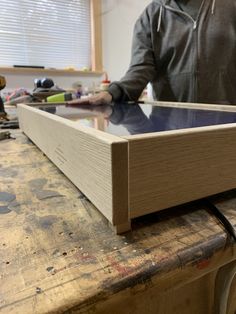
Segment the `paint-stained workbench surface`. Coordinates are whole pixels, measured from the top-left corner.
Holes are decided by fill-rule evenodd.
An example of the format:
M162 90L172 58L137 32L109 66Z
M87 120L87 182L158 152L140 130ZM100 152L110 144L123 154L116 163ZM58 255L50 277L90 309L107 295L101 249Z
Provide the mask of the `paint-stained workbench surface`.
M39 150L21 132L16 132L16 139L1 141L0 148L0 313L82 313L98 313L103 304L123 294L123 299L133 296L141 299L143 291L157 287L163 291L191 282L230 261L236 258L233 242L213 215L199 205L181 206L174 211L170 210L137 219L132 222L132 231L122 236L115 235L99 212L94 207ZM236 192L229 192L218 198L216 203L231 220L236 224ZM114 307L110 313L126 313L123 308ZM149 314L147 303L142 309ZM132 313L139 313L133 306Z

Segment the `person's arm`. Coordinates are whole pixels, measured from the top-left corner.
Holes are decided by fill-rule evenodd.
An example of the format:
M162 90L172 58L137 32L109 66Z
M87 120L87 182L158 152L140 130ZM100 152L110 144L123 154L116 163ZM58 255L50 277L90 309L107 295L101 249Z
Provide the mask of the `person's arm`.
M73 105L88 104L94 105L105 104L111 104L112 102L135 101L139 98L142 92L149 82L153 80L156 74L156 66L152 42L152 25L150 15L153 11L151 6L148 6L137 21L134 28L131 57L131 62L128 70L122 79L119 81L112 82L109 87L107 92L102 92L94 96L83 99L74 100L68 103Z
M152 81L156 74L156 67L154 54L153 50L152 39L152 27L150 18L149 14L151 10L146 9L136 23L134 29L131 60L130 66L127 72L123 78L119 81L111 83L108 90L113 97L113 101L122 101L129 100L136 101L140 96L143 90L150 81Z

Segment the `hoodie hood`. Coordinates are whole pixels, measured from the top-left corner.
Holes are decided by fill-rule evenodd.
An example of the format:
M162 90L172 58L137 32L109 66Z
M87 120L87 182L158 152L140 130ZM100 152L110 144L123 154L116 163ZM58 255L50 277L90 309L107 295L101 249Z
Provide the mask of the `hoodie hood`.
M162 6L169 6L173 8L174 9L180 10L178 5L175 0L153 0L153 2L158 4ZM213 15L214 13L216 2L216 0L211 0L212 2L211 11ZM204 3L205 0L203 0Z
M170 10L176 13L178 13L184 15L193 21L193 28L194 30L197 26L197 19L195 19L189 14L182 10L181 10L176 1L172 0L153 0L154 3L158 3L160 5L160 9L159 14L157 26L157 32L161 31L160 30L162 20L163 10L165 9ZM213 15L215 11L215 8L216 0L211 0L211 14ZM201 9L202 5L204 5L204 4L206 0L202 0L202 3L199 10Z
M153 0L153 2L158 4L161 5L166 5L170 6L174 8L179 8L176 2L177 1L171 0Z

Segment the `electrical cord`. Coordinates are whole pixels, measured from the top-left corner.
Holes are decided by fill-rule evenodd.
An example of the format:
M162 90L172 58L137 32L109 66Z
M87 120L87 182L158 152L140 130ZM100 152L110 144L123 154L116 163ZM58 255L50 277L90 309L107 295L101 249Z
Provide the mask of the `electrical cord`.
M224 215L222 211L212 203L209 199L205 198L206 199L203 199L204 204L207 205L208 209L210 209L213 214L214 214L224 227L228 233L232 236L235 241L236 241L236 231L233 225L228 218Z

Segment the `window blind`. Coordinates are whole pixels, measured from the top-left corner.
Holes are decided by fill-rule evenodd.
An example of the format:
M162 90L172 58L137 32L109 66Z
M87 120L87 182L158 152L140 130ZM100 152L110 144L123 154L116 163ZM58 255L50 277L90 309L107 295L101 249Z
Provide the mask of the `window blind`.
M72 67L79 69L84 67L91 68L91 32L90 9L90 0L85 0L1 0L0 31L0 66L26 65L43 66L50 68L58 68Z

